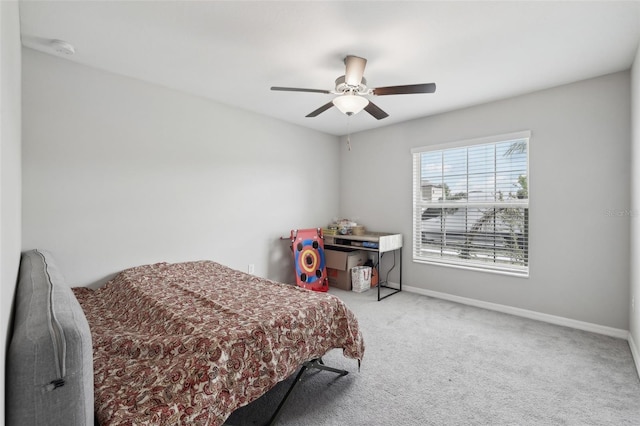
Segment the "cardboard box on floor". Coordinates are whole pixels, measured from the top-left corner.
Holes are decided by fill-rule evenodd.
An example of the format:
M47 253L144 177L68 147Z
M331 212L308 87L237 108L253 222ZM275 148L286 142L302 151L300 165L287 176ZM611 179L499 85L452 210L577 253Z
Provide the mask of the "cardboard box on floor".
M364 265L368 257L367 252L362 250L344 251L325 249L325 259L327 270L327 274L329 281L329 285L338 288L349 291L352 289L351 276L351 268Z

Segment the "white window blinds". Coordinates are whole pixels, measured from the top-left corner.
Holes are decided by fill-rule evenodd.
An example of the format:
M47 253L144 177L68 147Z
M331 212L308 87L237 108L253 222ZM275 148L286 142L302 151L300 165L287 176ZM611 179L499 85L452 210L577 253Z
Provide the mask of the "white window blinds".
M529 191L529 171L528 156L530 131L435 146L413 149L413 261L509 273L528 277Z

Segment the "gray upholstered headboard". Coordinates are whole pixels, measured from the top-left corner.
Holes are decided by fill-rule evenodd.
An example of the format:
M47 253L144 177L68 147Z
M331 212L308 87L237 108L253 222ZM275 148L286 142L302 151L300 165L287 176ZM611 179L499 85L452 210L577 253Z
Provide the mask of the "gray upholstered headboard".
M93 354L90 330L83 311L72 291L64 281L50 254L39 249L22 253L19 275L15 298L15 312L13 333L7 357L6 410L7 426L48 425L94 425L93 368Z

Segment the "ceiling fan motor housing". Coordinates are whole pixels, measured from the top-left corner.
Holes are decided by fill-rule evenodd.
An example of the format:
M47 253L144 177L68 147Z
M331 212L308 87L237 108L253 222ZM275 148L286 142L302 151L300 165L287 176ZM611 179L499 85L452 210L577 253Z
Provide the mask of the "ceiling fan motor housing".
M366 95L370 93L366 85L366 80L364 77L361 79L361 83L357 86L352 86L347 84L346 80L344 75L339 77L335 81L335 90L336 94L342 94L350 92L361 95Z

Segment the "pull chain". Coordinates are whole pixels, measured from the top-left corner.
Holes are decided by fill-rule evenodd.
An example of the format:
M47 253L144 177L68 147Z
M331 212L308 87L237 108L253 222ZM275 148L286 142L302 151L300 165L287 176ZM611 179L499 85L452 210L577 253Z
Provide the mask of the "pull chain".
M348 151L351 151L350 134L350 123L351 117L349 114L347 117L347 143Z

